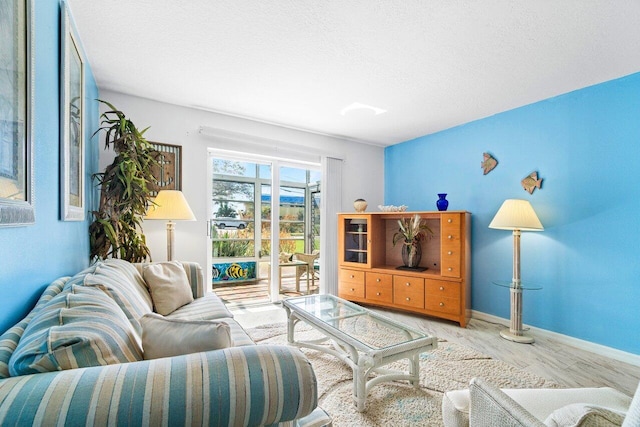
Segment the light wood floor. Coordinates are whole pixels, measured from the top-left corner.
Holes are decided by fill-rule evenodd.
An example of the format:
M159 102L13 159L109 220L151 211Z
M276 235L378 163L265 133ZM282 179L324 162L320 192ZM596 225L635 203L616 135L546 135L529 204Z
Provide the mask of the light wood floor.
M467 346L522 369L554 381L562 386L571 387L591 387L610 386L632 396L640 380L640 367L622 362L564 344L555 339L536 337L536 342L532 344L520 344L502 339L499 335L504 326L472 318L467 328L461 328L455 323L403 313L379 309L373 309L389 317L425 331L440 338ZM278 305L268 304L259 306L231 309L236 319L243 327L248 328L263 324L286 321L285 311Z

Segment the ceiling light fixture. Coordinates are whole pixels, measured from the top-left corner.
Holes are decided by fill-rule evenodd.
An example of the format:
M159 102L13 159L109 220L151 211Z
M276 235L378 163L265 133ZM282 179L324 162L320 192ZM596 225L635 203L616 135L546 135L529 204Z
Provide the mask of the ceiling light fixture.
M357 102L354 102L341 110L340 114L345 117L347 113L356 110L367 110L372 111L375 115L379 115L388 111L381 108L375 107Z

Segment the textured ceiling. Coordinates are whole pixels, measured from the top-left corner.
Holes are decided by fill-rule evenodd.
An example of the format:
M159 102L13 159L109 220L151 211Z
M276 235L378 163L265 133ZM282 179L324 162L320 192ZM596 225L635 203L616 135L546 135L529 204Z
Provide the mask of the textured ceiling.
M242 0L68 0L87 56L100 90L110 90L180 105L210 110L385 146L438 131L567 92L640 71L640 0L549 0L527 1L503 0ZM366 109L352 110L343 115L339 112L355 102L386 110L382 115Z

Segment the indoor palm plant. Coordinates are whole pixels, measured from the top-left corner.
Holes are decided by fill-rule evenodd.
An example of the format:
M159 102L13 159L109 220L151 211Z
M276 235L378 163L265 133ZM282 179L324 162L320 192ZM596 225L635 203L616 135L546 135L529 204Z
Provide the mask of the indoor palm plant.
M418 267L422 253L421 241L428 235L433 233L431 229L423 222L417 213L412 218L402 218L398 220L399 230L393 235L393 245L395 246L398 242L402 241L402 259L405 267L414 268Z
M133 262L140 262L150 258L150 251L146 244L145 237L141 230L142 219L150 203L151 194L148 184L156 182L151 169L156 163L153 146L142 136L148 128L141 131L123 113L108 102L100 101L111 109L101 114L101 127L96 131L105 130L105 149L112 147L117 155L112 163L105 168L104 172L92 175L100 187L99 209L92 212L94 219L89 228L90 240L90 259L118 258Z

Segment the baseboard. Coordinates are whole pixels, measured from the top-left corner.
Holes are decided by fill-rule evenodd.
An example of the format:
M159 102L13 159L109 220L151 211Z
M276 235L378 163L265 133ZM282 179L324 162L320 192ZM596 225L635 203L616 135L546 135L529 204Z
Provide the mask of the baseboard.
M535 327L528 325L523 326L529 329L532 334L547 338L551 338L560 341L564 344L607 357L636 366L640 366L640 355L633 354L609 347L591 342L579 339L566 335ZM472 318L485 321L504 325L508 328L510 320L482 312L472 310Z

